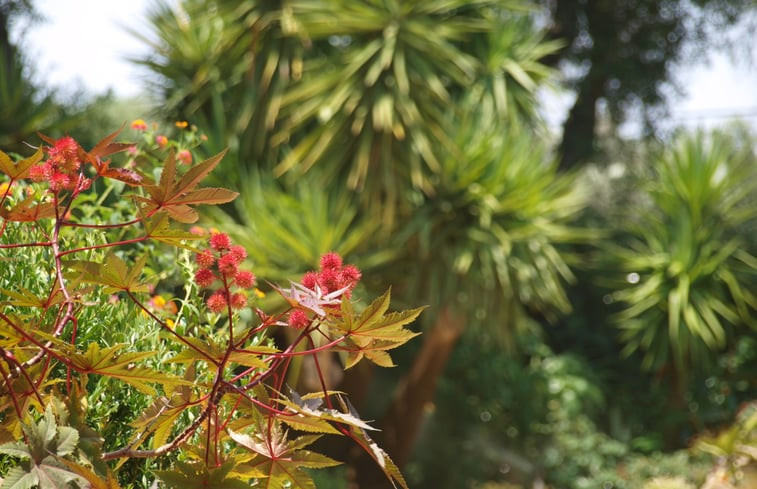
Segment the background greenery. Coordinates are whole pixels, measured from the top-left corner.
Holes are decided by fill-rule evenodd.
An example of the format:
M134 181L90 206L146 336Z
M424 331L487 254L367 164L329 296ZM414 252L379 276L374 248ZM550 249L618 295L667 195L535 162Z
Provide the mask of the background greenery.
M695 439L732 423L743 404L757 398L755 187L756 137L747 125L732 125L716 131L659 133L671 71L690 48L716 42L711 32L755 11L750 2L548 2L464 0L269 1L186 0L154 3L137 38L150 44L153 55L136 61L154 75L146 93L155 101L154 121L187 120L208 137L195 157L231 149L214 178L243 193L235 203L205 217L205 226L225 229L249 251L258 275L280 283L316 267L319 255L334 249L365 272L367 288L379 291L392 284L398 305L430 304L419 327L426 333L396 356L398 367L387 373L357 366L341 382L363 415L383 429L378 441L404 469L411 487L562 488L700 487L715 461L691 447ZM5 38L0 93L0 144L12 151L36 129L55 135L78 128L83 145L94 126L114 129L134 117L121 101L103 95L78 104L57 100L28 76L28 61ZM350 465L320 478L319 487L346 487L347 479L364 487L383 487L364 460L341 445L323 448ZM559 140L545 127L536 93L548 86L576 91L577 97ZM732 444L722 449L720 467L734 487L749 487L743 475L750 459ZM646 137L630 141L617 136L615 126L640 106L648 123ZM0 1L3 22L33 12L33 2ZM103 407L104 429L129 421ZM736 438L754 446L754 425L748 426ZM140 467L134 467L135 488L151 483ZM125 403L139 403L138 395L124 391ZM14 272L5 266L2 279L13 280Z

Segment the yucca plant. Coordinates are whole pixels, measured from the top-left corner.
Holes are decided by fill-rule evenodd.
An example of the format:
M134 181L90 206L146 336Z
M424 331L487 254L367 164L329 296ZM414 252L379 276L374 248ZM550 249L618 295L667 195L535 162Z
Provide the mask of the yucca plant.
M434 195L423 199L416 209L406 231L408 266L419 271L411 275L419 281L408 284L419 299L433 305L432 310L446 305L464 309L471 323L488 324L501 319L514 324L524 312L531 311L548 318L554 318L556 313L566 312L571 308L563 287L573 278L565 251L559 249L560 244L587 241L594 232L576 227L575 219L588 202L587 190L575 174L557 174L554 160L544 144L528 130L518 126L496 124L489 119L472 117L461 122L457 138L463 156L451 155L443 161Z
M560 49L562 43L558 41L545 41L544 34L533 26L533 18L516 11L495 10L489 12L490 20L495 27L484 34L478 35L473 44L473 54L480 61L479 72L473 85L465 90L464 100L467 105L479 107L483 110L490 111L496 117L505 119L512 124L525 122L532 124L540 122L536 112L538 105L536 98L538 89L548 88L557 77L557 72L540 61Z
M586 190L576 175L557 173L556 163L540 140L522 126L504 125L478 111L461 121L456 140L460 151L442 160L434 194L430 196L418 193L414 212L405 229L397 235L397 247L403 250L402 261L392 269L404 278L396 295L429 305L423 344L410 373L400 386L382 423L385 442L400 464L409 458L412 446L408 441L418 430L426 403L431 402L436 384L463 331L472 327L498 340L509 340L528 317L552 318L571 309L563 286L573 279L566 251L560 245L588 240L593 233L573 224L587 202Z
M151 81L151 87L161 101L161 116L181 120L188 119L209 132L211 147L206 148L211 154L229 146L232 150L227 168L234 172L251 167L271 165L277 156L270 142L270 133L276 122L283 92L289 83L300 78L302 71L302 53L309 42L287 1L225 0L205 1L187 0L177 4L158 1L147 14L151 32L131 32L151 48L152 55L133 60L158 76Z
M757 222L757 209L754 205L756 182L754 150L721 134L698 133L680 136L654 160L649 179L643 189L644 197L618 226L626 237L625 245L612 248L618 269L623 273L624 280L613 295L623 306L617 318L626 355L638 352L643 356L643 366L649 369L673 368L679 380L691 369L707 365L714 355L728 344L739 327L756 324L752 316L757 303L757 298L753 291L757 260L749 251L754 245L747 230Z
M287 140L293 132L302 134L292 140L292 149L275 169L279 175L294 168L304 172L318 163L326 166L325 177L344 179L348 188L362 191L363 203L384 208L383 219L390 226L404 202L403 194L414 188L433 193L433 176L440 170L440 156L455 149L446 121L446 113L485 71L495 76L507 76L501 64L483 67L477 56L488 49L488 42L474 43L501 28L499 13L517 3L485 0L436 2L425 0L405 2L372 0L364 2L339 1L295 1L292 6L299 14L305 29L312 39L328 39L334 46L326 57L305 60L303 79L282 98L282 126L276 140ZM532 67L517 66L518 75ZM514 78L518 84L530 76ZM538 44L533 52L538 52L543 46Z

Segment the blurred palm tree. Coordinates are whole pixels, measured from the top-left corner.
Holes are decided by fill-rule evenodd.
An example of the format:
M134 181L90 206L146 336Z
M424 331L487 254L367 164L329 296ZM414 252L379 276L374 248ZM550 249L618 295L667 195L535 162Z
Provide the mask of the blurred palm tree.
M287 1L186 0L180 3L156 2L147 15L151 32L132 31L133 35L151 47L153 55L133 60L158 76L149 80L149 86L161 102L160 116L180 120L189 120L208 131L209 140L208 151L213 152L228 147L232 150L222 165L225 170L239 172L255 166L270 167L277 158L276 148L271 144L271 133L278 118L282 95L289 84L302 76L303 50L311 44Z
M582 242L592 238L593 232L575 227L575 220L587 203L587 190L575 174L558 174L555 160L548 150L544 140L525 127L505 124L477 110L459 120L455 140L458 150L442 160L433 195L420 197L405 228L396 235L396 248L403 251L391 283L398 283L397 293L410 302L431 305L423 320L430 325L409 375L403 380L382 423L384 443L401 465L411 456L413 434L417 433L425 406L432 401L436 383L464 328L476 328L505 346L515 332L534 318L551 319L571 309L563 286L573 280L566 251L561 244Z
M643 356L643 366L649 369L663 369L672 374L676 395L682 395L688 373L708 365L716 353L725 347L733 337L737 327L757 325L753 317L757 302L754 290L757 260L749 251L754 248L750 236L757 221L754 197L757 187L756 160L753 147L723 133L698 133L678 136L670 149L663 151L655 161L644 196L628 214L630 218L617 224L627 238L626 246L612 248L616 261L611 265L625 274L613 297L624 307L616 316L626 354L638 352Z

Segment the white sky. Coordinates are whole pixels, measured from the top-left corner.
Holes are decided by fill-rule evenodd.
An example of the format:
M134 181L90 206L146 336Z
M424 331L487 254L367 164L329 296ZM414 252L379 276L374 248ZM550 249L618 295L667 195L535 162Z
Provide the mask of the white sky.
M66 88L77 82L96 94L111 88L118 96L134 96L142 90L142 78L145 73L125 60L127 56L144 54L147 48L125 31L124 26L137 29L145 25L144 15L152 0L35 0L35 7L45 16L46 21L32 25L21 40L27 53L37 60L37 75L49 85ZM725 55L715 53L710 64L693 64L679 74L680 83L688 92L687 97L671 102L672 116L676 121L687 125L714 124L728 121L731 114L742 114L757 127L757 67L743 64L735 67ZM555 101L551 119L555 122L564 117L564 108L559 107L567 103ZM752 52L757 52L757 33L749 33L744 41L753 45Z

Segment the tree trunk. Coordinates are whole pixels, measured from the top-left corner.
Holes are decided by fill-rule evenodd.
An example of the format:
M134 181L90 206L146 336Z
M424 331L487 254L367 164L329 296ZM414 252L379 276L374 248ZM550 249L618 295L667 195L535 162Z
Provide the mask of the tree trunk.
M438 381L464 329L464 321L462 317L446 306L441 312L431 329L423 335L423 344L407 376L401 380L395 392L390 406L378 426L382 430L376 438L380 447L386 451L398 467L402 468L409 460L420 428L429 406L431 406ZM360 454L355 462L357 480L359 489L372 489L387 488L391 485L375 466L375 462L365 454Z
M605 82L604 78L596 74L595 63L579 86L576 100L563 127L563 136L559 147L560 159L560 170L568 170L574 168L580 163L592 156L594 149L594 144L596 120L596 104L602 94L603 86Z

